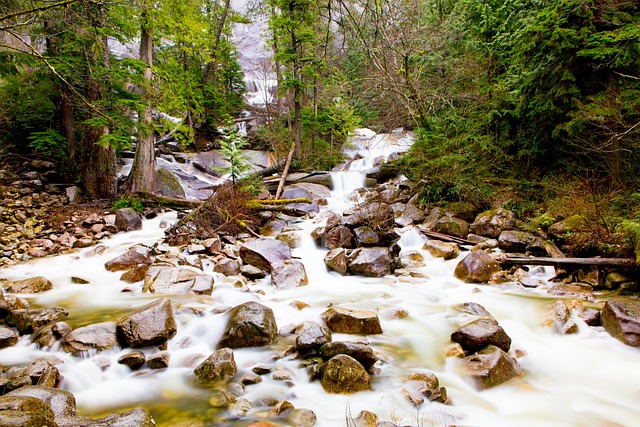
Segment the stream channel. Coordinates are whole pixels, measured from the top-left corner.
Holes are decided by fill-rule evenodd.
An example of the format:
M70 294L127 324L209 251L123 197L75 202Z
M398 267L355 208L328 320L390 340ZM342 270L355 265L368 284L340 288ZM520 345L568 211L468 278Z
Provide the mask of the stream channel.
M118 348L76 358L58 348L40 349L24 335L16 346L0 350L1 365L23 366L43 357L56 357L62 362L57 366L64 378L60 387L75 394L80 414L93 416L139 406L148 409L160 426L245 426L254 420L263 420L271 408L255 405L243 419L232 420L227 412L210 406L211 389L194 384L193 368L213 351L225 328L224 309L248 301L256 301L273 309L278 327L310 320L322 323L320 315L330 305L378 312L384 333L368 336L334 334L333 341L365 340L385 361L372 379L372 390L350 395L328 395L318 381L309 382L305 368L291 356L274 360L275 349L267 347L234 350L239 378L258 364L292 372L292 382L281 382L264 375L261 383L247 386L244 397L253 403L267 396L315 411L318 427L346 426L363 409L402 426L417 426L542 427L594 427L635 426L640 424L640 351L613 338L602 329L590 327L578 318L579 333L564 336L543 325L554 297L534 290L503 289L498 286L467 284L454 278L453 269L466 252L450 262L435 258L421 248L425 240L414 228L400 229L402 253L417 251L425 258L425 265L414 269L422 277L390 276L379 278L344 276L328 271L322 260L327 250L316 246L309 233L322 224L322 210L342 211L356 206L356 191L364 185L363 173L373 158L402 148L379 144L359 152L367 157L353 162L347 171L333 172L334 186L330 199L315 219L300 220L296 225L301 242L292 252L304 264L310 283L306 286L283 290L274 289L268 277L236 289L235 280L214 272L204 257L204 270L215 277L215 288L211 296L171 295L179 332L167 344L171 364L166 369L133 371L116 360L130 350ZM92 247L70 254L25 262L2 271L3 278L15 280L41 275L54 282L54 290L25 296L33 306L65 308L70 314L65 320L74 327L116 319L161 296L141 292L141 286L119 282L119 273L108 272L103 265L135 244L153 245L165 235L160 221L176 221L176 212L167 212L144 222L142 230L118 234L102 243L108 248L102 254L92 255ZM463 302L476 302L487 308L513 340L512 348L520 351L521 376L488 390L478 391L461 375L460 359L444 356L453 331L473 318L455 308ZM427 401L418 408L402 397L402 379L413 372L433 371L447 390L451 406ZM554 274L552 268L537 268L537 277L545 280ZM86 278L90 283L82 285L72 283L71 276ZM302 301L309 306L299 310L291 302ZM409 314L404 318L393 315L401 309ZM133 292L120 292L124 287L133 287Z

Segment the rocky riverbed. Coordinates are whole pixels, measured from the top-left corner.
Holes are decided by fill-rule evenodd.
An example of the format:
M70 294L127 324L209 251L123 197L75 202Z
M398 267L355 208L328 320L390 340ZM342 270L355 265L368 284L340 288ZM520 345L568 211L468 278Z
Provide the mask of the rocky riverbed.
M550 334L625 343L616 351L628 356L639 344L640 307L631 294L638 285L622 272L593 267L553 273L548 268L520 266L504 269L498 260L504 251L545 255L544 237L516 230L515 215L504 209L482 212L422 208L409 185L392 181L355 192L345 210L333 202L326 188L316 184L291 185L288 195L314 200L296 215L265 214L259 237L214 235L199 240L186 231L163 238L162 232L175 218L142 219L131 210L80 209L68 219L42 220L52 208L64 213L69 204L67 193L33 182L24 174L5 187L3 243L5 269L0 302L2 361L0 412L3 425L146 426L156 422L162 425L312 426L321 425L392 426L426 422L411 418L425 410L443 426L469 421L477 425L522 425L497 409L481 409L473 399L491 399L501 388L519 395L540 387L539 345L513 320L521 315L506 305L521 304L522 315L536 307L534 323ZM470 242L464 245L419 237L421 228ZM545 425L590 425L570 412ZM623 401L617 415L600 414L598 419L610 421L630 412ZM474 413L498 412L487 424ZM101 389L112 382L116 388L101 396ZM144 226L149 234L129 240ZM118 413L115 409L130 408L143 401L142 407ZM433 269L434 263L447 266L443 273ZM328 414L323 401L334 402ZM76 397L85 416L77 414ZM561 349L566 341L553 340Z

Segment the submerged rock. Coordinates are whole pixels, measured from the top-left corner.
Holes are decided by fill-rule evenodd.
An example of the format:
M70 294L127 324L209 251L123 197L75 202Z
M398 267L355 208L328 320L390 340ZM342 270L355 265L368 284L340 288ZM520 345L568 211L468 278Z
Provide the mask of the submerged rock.
M320 366L320 381L325 391L329 393L344 394L349 394L371 389L371 378L363 366L355 359L347 355L342 354L338 354Z
M251 301L239 305L231 309L227 315L228 319L225 331L218 345L218 348L228 347L233 349L237 348L252 347L258 347L268 345L272 342L277 333L277 327L274 314L270 308L256 302Z

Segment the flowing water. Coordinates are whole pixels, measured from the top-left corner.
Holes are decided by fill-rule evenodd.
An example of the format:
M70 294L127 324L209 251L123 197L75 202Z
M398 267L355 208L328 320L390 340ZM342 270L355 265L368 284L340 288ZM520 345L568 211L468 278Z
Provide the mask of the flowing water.
M333 340L364 340L385 359L378 373L372 376L372 391L348 395L327 395L318 382L309 382L299 360L288 358L275 359L271 348L239 349L234 351L240 377L260 363L292 372L292 384L276 381L265 375L261 384L247 386L245 398L254 403L266 396L289 400L295 407L312 409L317 415L319 427L346 426L348 418L366 409L401 425L426 426L460 425L490 427L504 426L591 427L636 426L640 419L640 350L622 344L597 327L592 329L578 319L579 334L562 336L543 324L551 298L534 290L508 290L493 286L466 284L454 278L453 271L458 260L435 259L421 249L424 238L412 229L400 229L402 254L417 250L425 259L425 266L415 269L423 277L391 276L382 278L344 277L326 270L322 259L327 250L316 247L308 234L322 223L323 215L297 223L302 242L292 253L306 265L309 285L287 290L275 290L267 278L239 290L232 280L211 271L212 266L205 262L204 270L215 277L216 288L211 296L170 296L181 307L175 310L179 333L169 341L170 365L168 369L131 371L116 360L130 350L114 349L80 358L68 355L56 348L43 350L30 343L30 336L22 337L17 346L0 350L0 365L25 365L41 357L58 357L63 363L57 365L64 377L61 387L75 394L81 414L94 415L136 406L146 407L160 425L247 425L249 420L258 419L270 409L256 406L242 421L229 420L226 413L209 405L212 390L193 383L193 367L214 350L224 328L224 309L250 300L272 307L279 327L308 320L320 322L320 314L330 305L378 311L384 334L366 337L334 334ZM175 221L174 213L167 213L145 223L141 231L119 234L105 242L106 252L94 256L92 247L72 254L26 262L2 271L2 277L14 280L43 274L54 283L54 290L26 297L34 306L62 306L71 314L67 320L74 327L118 318L158 296L141 293L139 287L118 281L119 273L107 272L102 265L135 244L152 245L163 236L160 221ZM525 353L519 359L524 375L486 391L478 391L461 376L460 359L444 357L451 332L472 318L456 309L456 305L470 301L481 304L495 317L513 340L512 347ZM454 404L425 403L418 411L401 394L403 378L412 372L434 371ZM327 208L335 211L351 207L358 201L351 191L362 186L362 174L354 170L334 173L335 190ZM359 144L357 151L378 155L380 151ZM90 280L85 286L71 283L72 275ZM551 269L534 270L542 280L552 275ZM299 311L290 302L302 301L310 306ZM125 287L133 287L133 292L120 292ZM367 167L369 156L358 167ZM409 314L402 319L397 314L404 311ZM397 149L399 138L392 138Z

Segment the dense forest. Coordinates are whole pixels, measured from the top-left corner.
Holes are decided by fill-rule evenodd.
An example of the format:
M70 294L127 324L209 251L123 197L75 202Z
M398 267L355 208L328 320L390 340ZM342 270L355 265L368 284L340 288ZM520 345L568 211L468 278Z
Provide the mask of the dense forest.
M132 0L7 0L0 7L0 145L3 153L38 153L57 160L69 180L80 184L86 197L116 198L121 192L154 191L154 141L170 133L188 146L199 128L225 126L243 110L243 75L231 37L232 26L262 16L269 18L265 42L273 53L272 72L279 85L275 104L266 106L270 120L252 133L252 144L294 159L293 167L326 170L338 164L350 130L363 125L382 132L401 127L416 131L416 144L395 166L416 183L423 202L473 203L478 209L504 205L541 227L552 216L586 211L598 240L615 243L619 230L637 231L638 171L640 164L640 7L637 2L621 0L419 0L269 0L252 4L246 17L233 10L230 0ZM118 188L115 171L116 156L135 145L135 164L127 182ZM140 46L136 56L118 54L119 46Z

